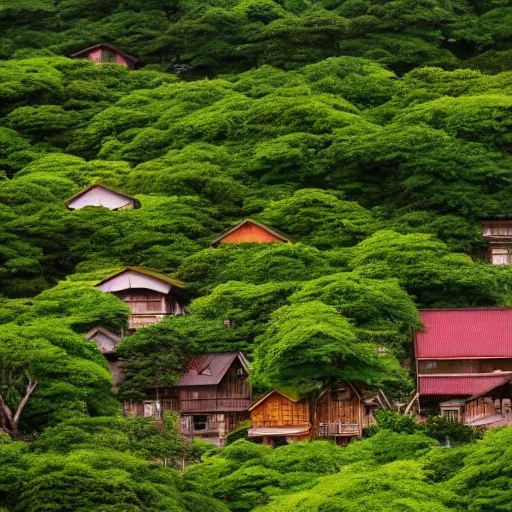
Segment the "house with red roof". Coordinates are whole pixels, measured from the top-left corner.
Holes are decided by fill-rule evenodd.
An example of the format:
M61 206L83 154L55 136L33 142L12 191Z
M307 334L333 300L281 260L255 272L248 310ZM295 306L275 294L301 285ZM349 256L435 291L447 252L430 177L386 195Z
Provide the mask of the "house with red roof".
M228 352L197 355L190 360L186 371L174 386L166 388L153 388L143 402L124 401L124 410L126 415L140 415L159 419L165 410L177 412L180 416L181 434L185 439L200 438L218 446L222 446L228 433L238 428L241 422L249 418L248 410L251 402L251 388L248 380L249 366L247 359L241 352Z
M512 423L512 309L486 308L470 308L466 309L436 309L419 311L424 328L414 333L414 345L416 360L417 392L415 397L421 415L427 412L439 412L445 417L468 425L492 427Z

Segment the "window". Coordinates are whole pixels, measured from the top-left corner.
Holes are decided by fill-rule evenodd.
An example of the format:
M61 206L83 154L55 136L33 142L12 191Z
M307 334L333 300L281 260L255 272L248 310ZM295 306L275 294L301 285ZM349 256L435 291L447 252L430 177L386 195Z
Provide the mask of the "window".
M492 264L497 265L508 265L512 263L512 249L508 248L496 248L491 250L491 260Z
M459 410L457 409L443 409L445 410L441 410L441 416L442 416L450 421L457 422L458 422Z
M116 63L117 61L117 56L115 52L111 50L102 50L101 55L101 62L106 63Z
M425 370L433 370L437 368L437 362L435 361L428 361L426 362L425 363Z
M208 417L205 415L202 415L198 416L193 416L193 426L194 430L206 430L207 426Z

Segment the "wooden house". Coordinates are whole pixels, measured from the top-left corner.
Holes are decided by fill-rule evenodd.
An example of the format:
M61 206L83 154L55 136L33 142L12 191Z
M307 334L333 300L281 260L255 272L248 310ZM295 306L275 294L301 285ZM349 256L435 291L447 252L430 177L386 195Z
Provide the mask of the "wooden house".
M101 352L103 353L108 363L114 386L115 389L123 378L123 364L117 356L115 350L117 345L123 338L100 326L91 330L84 336L86 340L90 341L96 344Z
M255 402L249 409L252 426L249 430L248 436L251 438L262 438L264 444L274 446L279 439L284 439L289 442L293 441L309 439L312 437L312 426L310 414L310 401L304 398L295 397L277 390L273 390Z
M241 422L249 418L248 408L251 402L251 388L248 381L249 365L244 355L239 352L206 354L192 358L186 371L174 386L167 388L156 388L148 392L148 398L143 402L125 401L124 406L125 414L135 414L159 418L164 410L179 412L182 434L186 438L200 438L218 446L222 446L228 433L238 428Z
M291 242L290 238L276 230L251 219L246 219L220 236L211 243L211 247L216 247L222 243L226 244L253 243L287 242Z
M129 329L133 330L160 322L167 316L184 314L185 302L183 292L184 284L159 273L136 267L125 267L123 270L97 284L97 288L106 293L112 293L127 304L130 308Z
M66 203L66 207L71 210L77 210L89 206L104 207L114 211L127 208L131 208L135 209L140 207L140 202L136 199L128 195L110 188L101 184L93 184L81 190L78 194L69 199Z
M375 409L391 409L391 404L383 392L379 391L365 396L361 390L353 384L348 382L342 382L325 390L318 396L312 396L308 398L300 398L275 390L262 397L250 407L252 427L249 431L249 437L262 438L264 443L274 446L282 440L289 442L308 439L331 439L338 444L346 444L353 439L361 439L364 428L374 424L373 413Z
M115 64L132 69L136 69L138 63L138 59L125 53L114 46L106 43L100 43L80 51L71 55L71 58L88 60L100 64Z
M491 219L482 221L483 233L483 237L488 241L487 260L494 265L508 265L512 264L512 218L502 217L503 218Z
M472 308L468 309L422 310L420 314L424 329L415 333L414 340L416 359L417 391L416 395L418 414L427 411L436 412L450 419L474 426L494 426L512 422L510 384L512 380L512 309Z

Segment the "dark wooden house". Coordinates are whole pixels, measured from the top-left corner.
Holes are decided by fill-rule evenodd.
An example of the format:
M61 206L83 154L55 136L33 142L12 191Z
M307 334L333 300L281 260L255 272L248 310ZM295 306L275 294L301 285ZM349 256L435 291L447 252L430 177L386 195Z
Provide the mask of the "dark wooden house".
M246 219L223 234L211 243L211 247L216 247L222 243L226 244L253 243L286 242L291 242L290 238L276 230L275 229L258 222L251 219Z
M122 271L97 284L98 289L107 293L112 293L127 304L131 310L128 329L133 330L160 322L167 316L184 314L185 301L183 293L184 284L159 273L136 267L125 267Z
M80 51L71 55L71 58L88 60L100 64L115 64L132 69L136 69L138 63L138 59L120 50L114 46L106 43L100 43Z
M77 210L88 206L103 207L113 210L127 209L131 208L135 209L140 207L140 202L135 198L101 184L93 184L81 190L78 194L69 199L66 203L66 207L71 210Z
M103 353L108 363L114 386L116 389L123 377L123 363L117 356L115 351L117 345L123 338L100 326L91 330L84 335L85 339L94 343L98 346L99 350Z
M512 378L512 309L474 308L470 309L423 310L419 313L425 329L415 332L414 341L416 358L417 392L415 398L418 415L428 411L439 413L447 418L473 426L486 426L491 427L512 422L511 401L512 397L510 385Z
M143 402L125 401L124 406L125 413L147 416L160 417L165 410L178 412L180 416L181 434L186 438L200 438L218 446L222 446L228 433L238 428L241 422L249 418L248 410L251 402L251 388L248 381L249 365L244 355L240 352L207 354L195 357L190 362L187 370L174 387L166 388L155 388L148 393L148 399Z

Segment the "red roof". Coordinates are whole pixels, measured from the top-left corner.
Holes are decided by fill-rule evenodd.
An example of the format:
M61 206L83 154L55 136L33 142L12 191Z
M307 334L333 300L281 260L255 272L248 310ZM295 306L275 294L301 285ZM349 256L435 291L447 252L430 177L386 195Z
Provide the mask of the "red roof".
M504 384L508 381L512 380L512 372L459 374L436 374L425 376L419 376L419 395L468 396L475 398L484 394Z
M415 342L416 358L421 359L456 359L479 358L512 358L512 309L447 309L421 310L419 315L426 330L415 332Z
M175 385L180 387L189 386L218 385L237 358L238 358L245 370L248 371L248 363L244 355L239 352L229 352L225 353L216 353L200 355L195 357L190 361L188 370Z

